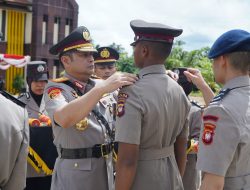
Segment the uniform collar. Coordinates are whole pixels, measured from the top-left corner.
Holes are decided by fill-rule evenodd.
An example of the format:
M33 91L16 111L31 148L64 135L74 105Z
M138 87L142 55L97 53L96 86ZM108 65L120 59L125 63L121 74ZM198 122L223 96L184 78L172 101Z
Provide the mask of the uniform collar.
M166 74L166 70L164 65L160 64L156 65L154 65L148 66L144 68L142 68L139 72L139 78L143 78L144 74L145 75L153 73L151 74L157 74L155 73L160 74Z
M70 82L74 84L76 87L82 91L84 91L86 85L87 84L83 82L78 80L72 76L65 72L64 77L68 78Z
M250 85L250 79L248 75L244 76L240 76L232 79L227 82L223 87L223 89L229 88L233 88L241 86L245 86Z

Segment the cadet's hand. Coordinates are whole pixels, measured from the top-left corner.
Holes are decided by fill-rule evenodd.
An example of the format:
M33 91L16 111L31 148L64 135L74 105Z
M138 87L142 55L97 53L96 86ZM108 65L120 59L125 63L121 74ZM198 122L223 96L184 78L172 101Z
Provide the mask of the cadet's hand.
M178 81L179 77L178 74L170 70L166 70L166 74L173 79L173 80Z
M190 68L188 68L187 71L184 71L184 74L187 78L189 82L191 82L196 85L197 88L201 90L205 87L207 87L207 84L204 79L201 73L198 69Z
M133 84L138 80L138 77L134 74L118 72L116 72L107 79L105 80L101 83L96 86L103 90L104 93L107 93L112 92L121 87Z

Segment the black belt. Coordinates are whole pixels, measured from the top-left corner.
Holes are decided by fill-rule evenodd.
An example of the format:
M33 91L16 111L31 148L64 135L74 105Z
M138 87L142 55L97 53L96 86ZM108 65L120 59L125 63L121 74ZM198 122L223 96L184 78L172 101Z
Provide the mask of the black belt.
M112 150L112 145L110 144L97 144L93 147L89 148L69 149L65 148L61 148L61 158L66 159L76 159L93 158L97 158L104 157L109 154Z

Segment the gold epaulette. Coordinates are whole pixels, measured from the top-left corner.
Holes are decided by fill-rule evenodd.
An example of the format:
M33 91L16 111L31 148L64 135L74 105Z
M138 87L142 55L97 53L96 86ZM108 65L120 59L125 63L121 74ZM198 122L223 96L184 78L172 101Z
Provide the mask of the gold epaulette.
M101 78L95 75L91 75L91 77L89 78L96 79L101 79Z
M70 80L69 79L65 77L62 77L54 79L50 80L53 82L60 83Z

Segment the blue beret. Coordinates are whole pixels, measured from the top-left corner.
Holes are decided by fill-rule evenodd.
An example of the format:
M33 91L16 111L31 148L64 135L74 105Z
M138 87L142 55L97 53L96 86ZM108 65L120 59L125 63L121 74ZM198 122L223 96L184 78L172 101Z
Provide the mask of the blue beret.
M229 53L243 51L250 51L250 33L246 31L238 29L234 29L236 30L231 30L221 35L214 43L210 50L209 55L208 53L208 58L212 59L224 54Z

